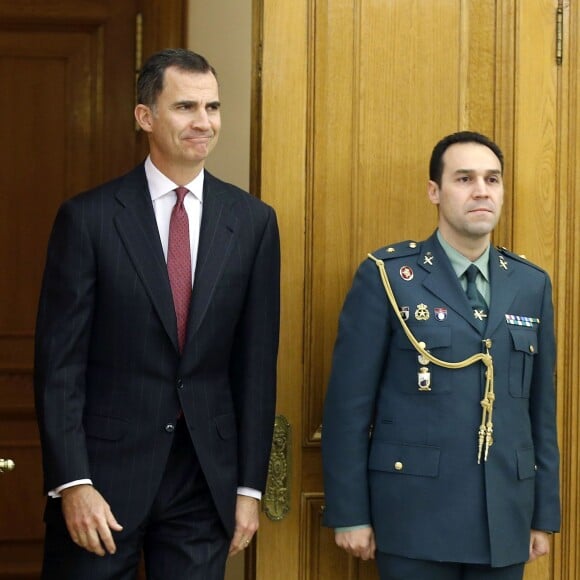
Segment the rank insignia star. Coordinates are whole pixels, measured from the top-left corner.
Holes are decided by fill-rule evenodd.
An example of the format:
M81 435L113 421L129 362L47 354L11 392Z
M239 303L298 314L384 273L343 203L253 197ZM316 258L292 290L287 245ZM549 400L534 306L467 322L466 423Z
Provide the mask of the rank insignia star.
M482 321L485 319L483 318L487 318L487 314L484 310L474 309L473 312L474 316L477 320Z

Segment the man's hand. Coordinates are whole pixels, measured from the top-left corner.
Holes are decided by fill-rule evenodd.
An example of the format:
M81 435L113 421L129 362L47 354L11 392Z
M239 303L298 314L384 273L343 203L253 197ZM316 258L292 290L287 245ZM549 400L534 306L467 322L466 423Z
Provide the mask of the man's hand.
M248 496L238 495L236 507L236 523L234 535L230 544L229 555L232 556L247 548L258 528L259 524L259 500Z
M362 528L351 531L339 531L335 532L335 540L337 545L353 556L358 557L364 560L374 559L376 547L374 533L372 527Z
M110 530L121 531L122 527L116 520L108 504L97 490L91 485L79 485L63 489L61 493L63 515L70 535L74 543L90 552L103 556L107 553L112 554L116 553L116 547Z
M550 541L549 534L545 532L537 530L531 530L530 540L529 559L528 561L531 562L535 560L540 557L548 554L550 549Z

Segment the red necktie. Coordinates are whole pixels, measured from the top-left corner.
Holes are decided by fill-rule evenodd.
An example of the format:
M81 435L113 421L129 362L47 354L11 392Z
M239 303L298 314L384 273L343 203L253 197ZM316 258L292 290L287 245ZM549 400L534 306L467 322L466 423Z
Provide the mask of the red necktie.
M182 352L185 341L188 315L192 290L191 252L190 248L189 227L188 215L184 206L184 198L189 190L183 187L178 187L175 191L177 195L177 199L171 214L169 232L167 266L172 291L177 322L179 348Z

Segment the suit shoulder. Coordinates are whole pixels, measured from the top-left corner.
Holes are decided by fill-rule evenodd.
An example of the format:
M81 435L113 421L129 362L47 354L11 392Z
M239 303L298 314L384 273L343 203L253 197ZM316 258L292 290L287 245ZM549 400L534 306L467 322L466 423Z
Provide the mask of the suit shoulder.
M384 246L370 253L374 258L382 260L388 260L396 258L401 258L418 254L421 250L421 242L412 241L411 239L406 241L400 242Z
M523 255L517 254L506 248L502 246L496 246L497 251L502 255L516 262L532 269L540 272L545 275L548 273L542 268L536 264L530 261Z

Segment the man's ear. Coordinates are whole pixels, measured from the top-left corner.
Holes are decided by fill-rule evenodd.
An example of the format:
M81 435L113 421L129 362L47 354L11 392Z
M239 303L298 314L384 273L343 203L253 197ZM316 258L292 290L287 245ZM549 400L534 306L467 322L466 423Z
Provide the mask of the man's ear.
M440 190L438 184L434 181L430 180L428 183L427 194L428 192L428 197L432 204L437 205L440 203Z
M138 124L142 130L148 133L152 131L152 120L153 114L150 108L143 104L138 104L135 108L134 114L136 120Z

